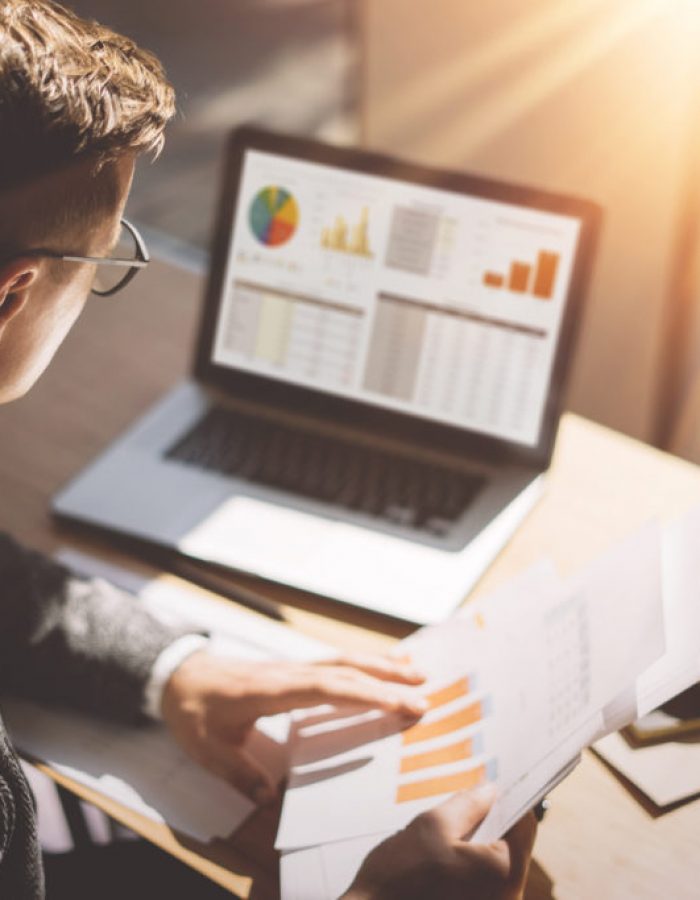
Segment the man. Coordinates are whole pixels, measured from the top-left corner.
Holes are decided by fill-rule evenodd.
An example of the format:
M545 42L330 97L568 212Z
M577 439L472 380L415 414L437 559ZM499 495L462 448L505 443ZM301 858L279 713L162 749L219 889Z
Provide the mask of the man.
M0 0L0 403L20 398L38 379L79 314L91 289L100 290L100 274L122 269L125 281L135 273L128 263L107 263L123 227L120 223L138 154L160 150L164 128L173 111L173 95L157 60L126 39L47 0ZM247 663L208 655L205 636L178 633L149 618L137 600L99 582L78 580L62 567L0 535L0 689L138 723L149 716L164 719L171 732L193 758L261 803L273 798L275 788L262 766L245 751L244 741L257 717L320 703L357 703L417 718L425 707L414 688L423 678L406 666L380 658L350 658L317 665ZM518 897L522 890L535 831L530 816L504 840L489 847L473 847L464 840L489 808L487 796L457 795L370 854L347 898L424 897ZM0 719L0 898L36 900L45 893L32 796ZM133 871L133 897L139 896L139 871ZM204 882L191 896L205 897Z

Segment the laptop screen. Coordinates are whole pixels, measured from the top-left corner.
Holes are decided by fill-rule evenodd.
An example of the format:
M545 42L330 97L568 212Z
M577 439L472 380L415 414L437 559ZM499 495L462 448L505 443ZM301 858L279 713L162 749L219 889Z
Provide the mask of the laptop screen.
M531 447L538 444L581 226L580 218L252 149L245 150L224 283L214 334L212 363Z

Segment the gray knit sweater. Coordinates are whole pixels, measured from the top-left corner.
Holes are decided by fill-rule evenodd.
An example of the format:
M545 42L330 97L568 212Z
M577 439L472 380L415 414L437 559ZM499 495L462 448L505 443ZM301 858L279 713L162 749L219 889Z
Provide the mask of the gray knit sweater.
M71 706L135 723L140 720L144 687L158 654L179 635L149 616L135 597L101 588L99 583L75 579L63 566L24 548L0 533L0 692ZM33 798L0 717L0 899L5 900L40 900L45 896Z

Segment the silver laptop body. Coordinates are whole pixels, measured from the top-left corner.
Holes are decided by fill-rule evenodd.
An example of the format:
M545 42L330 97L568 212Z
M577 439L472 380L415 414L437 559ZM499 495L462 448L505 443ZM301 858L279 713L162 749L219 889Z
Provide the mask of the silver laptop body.
M560 416L562 395L599 218L598 208L585 201L412 165L386 157L241 127L229 142L207 291L192 377L171 391L54 498L53 510L61 515L337 600L417 623L440 622L461 602L541 495Z

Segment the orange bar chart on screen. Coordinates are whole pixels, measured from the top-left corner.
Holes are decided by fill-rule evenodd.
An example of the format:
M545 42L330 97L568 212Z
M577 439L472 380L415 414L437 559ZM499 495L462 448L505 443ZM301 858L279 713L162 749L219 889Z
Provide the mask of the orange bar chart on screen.
M530 277L531 266L525 263L518 262L511 263L508 287L512 292L524 293L527 291Z
M555 282L560 258L558 254L545 251L538 253L538 258L533 289L534 296L541 299L551 299L553 295Z

